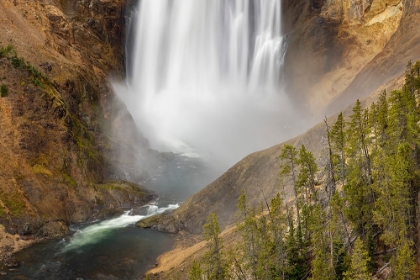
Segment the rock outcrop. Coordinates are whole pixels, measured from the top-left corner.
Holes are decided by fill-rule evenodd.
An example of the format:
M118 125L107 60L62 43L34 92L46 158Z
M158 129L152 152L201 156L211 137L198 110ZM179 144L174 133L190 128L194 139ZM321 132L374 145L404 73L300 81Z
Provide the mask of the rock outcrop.
M420 51L420 33L418 29L420 18L418 17L419 5L418 1L382 0L369 0L345 1L331 0L293 1L285 0L283 7L284 21L284 31L288 48L285 59L284 80L288 94L298 103L304 103L303 107L307 109L313 114L322 116L327 109L330 114L341 109L358 98L362 98L377 88L382 84L398 76L403 72L408 61L418 59Z
M2 91L0 102L0 221L7 233L33 236L58 236L66 232L66 227L69 223L85 221L89 218L112 214L116 208L134 203L145 203L154 197L151 193L133 184L117 180L129 178L138 183L144 175L135 171L134 167L138 160L132 156L125 159L125 164L132 167L132 172L114 169L120 163L115 161L114 154L120 150L148 150L147 142L137 130L124 105L116 99L109 87L108 78L110 74L121 78L124 74L123 44L126 1L120 0L55 0L5 0L0 2L0 84ZM119 131L119 122L124 122L126 131Z

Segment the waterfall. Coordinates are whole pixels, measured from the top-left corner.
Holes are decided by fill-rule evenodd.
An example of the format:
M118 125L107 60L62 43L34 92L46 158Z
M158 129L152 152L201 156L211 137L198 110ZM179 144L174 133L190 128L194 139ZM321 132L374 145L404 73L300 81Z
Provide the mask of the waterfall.
M284 52L281 30L281 0L140 0L137 9L133 12L131 30L130 49L127 53L127 75L126 86L114 85L115 90L119 93L140 128L156 149L167 150L184 153L213 156L230 164L249 153L278 143L290 136L291 127L285 119L291 117L293 111L287 97L282 92L280 82L282 63Z

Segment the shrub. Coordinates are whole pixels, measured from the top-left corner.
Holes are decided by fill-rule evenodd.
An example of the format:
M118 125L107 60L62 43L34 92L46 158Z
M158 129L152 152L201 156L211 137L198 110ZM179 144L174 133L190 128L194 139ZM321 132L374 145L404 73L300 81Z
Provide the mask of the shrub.
M0 50L0 57L6 56L7 55L11 52L13 51L13 46L11 45L6 46L8 47L1 47Z
M23 58L15 56L12 56L11 58L11 62L14 67L14 68L19 69L24 69L26 65L26 64Z
M3 84L2 84L0 88L1 97L7 97L8 95L8 89L7 85Z

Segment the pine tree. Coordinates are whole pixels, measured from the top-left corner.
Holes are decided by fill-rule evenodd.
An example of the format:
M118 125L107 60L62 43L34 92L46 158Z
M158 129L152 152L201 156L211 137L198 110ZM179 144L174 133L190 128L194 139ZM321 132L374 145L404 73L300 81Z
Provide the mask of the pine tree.
M402 90L392 91L388 100L389 106L389 126L387 131L390 137L388 151L395 151L389 155L394 159L398 158L404 161L407 169L406 173L410 175L410 179L405 180L405 185L408 202L409 207L405 216L407 225L408 234L407 238L411 241L415 240L416 211L414 206L416 202L420 184L420 178L419 173L420 163L419 140L420 128L418 124L420 116L416 100L416 78L416 73L412 71L411 64L407 71L406 84ZM404 149L404 160L396 153L401 153ZM414 92L412 92L412 86L414 86ZM395 169L396 172L401 169Z
M200 263L198 261L194 260L192 265L189 271L189 275L188 279L191 280L202 280L203 278L203 271L202 271Z
M337 119L330 132L331 146L335 152L333 153L338 153L339 159L339 163L335 166L338 170L339 177L341 181L342 186L344 185L346 170L345 172L346 163L345 150L347 143L347 138L345 134L346 126L342 113L340 113L337 118Z
M337 186L336 179L336 171L335 156L333 152L332 142L331 135L331 129L328 123L327 117L326 119L325 117L324 122L326 126L326 137L327 141L328 157L328 161L326 167L327 173L327 177L326 186L325 188L328 195L329 200L331 200L331 198L334 194L336 190Z
M311 280L315 280L334 279L334 266L332 265L333 261L330 251L328 247L329 240L328 239L328 229L325 210L322 208L320 204L317 204L314 209L312 213L310 228L312 235L311 237L313 250L312 256L311 269Z
M273 265L273 269L271 279L285 279L286 255L284 239L286 227L286 218L284 213L283 204L283 200L280 194L278 194L271 200L270 207L270 211L269 215L270 221L269 226L269 230L272 235L273 245L272 255Z
M287 265L285 273L287 279L294 280L298 280L303 279L305 275L307 275L309 268L307 257L307 250L303 250L303 242L298 240L301 240L301 238L296 230L292 219L289 225L289 233L286 238L286 247Z
M377 110L377 114L376 118L377 124L377 130L376 134L377 138L377 141L380 146L381 147L385 147L384 146L389 138L386 131L387 131L388 125L388 114L389 107L386 95L385 91L380 95Z
M364 239L371 228L372 222L372 206L374 202L374 196L372 188L372 175L371 160L369 152L369 139L368 115L368 111L362 109L360 101L358 99L353 109L353 113L350 118L349 127L346 133L349 139L347 147L348 163L347 167L346 180L344 187L344 191L347 208L346 214L348 218Z
M288 175L291 179L292 183L294 192L297 221L298 239L302 232L301 229L300 206L300 189L297 183L297 179L298 153L295 147L291 146L292 145L285 144L283 148L281 153L280 158L283 161L281 165L280 178L282 181Z
M363 247L363 243L358 237L354 244L353 252L351 256L351 262L349 270L344 273L345 277L344 280L369 280L371 279L370 275L368 271L368 263L370 259L367 252Z
M297 183L300 188L304 187L305 191L305 199L307 204L310 203L311 198L315 202L318 200L317 193L315 189L315 177L318 170L317 163L316 165L315 159L312 153L308 151L304 145L302 145L299 154L298 164L300 168L300 171L298 175L298 179ZM311 193L309 196L308 189Z
M396 280L408 280L415 279L414 275L415 269L415 264L413 256L414 253L412 249L412 244L409 240L405 239L401 239L401 243L400 243L396 253L391 260L391 266L393 269L393 273L391 279Z
M223 248L223 244L222 240L220 236L221 232L219 224L217 215L213 213L207 217L206 223L203 227L203 233L207 242L208 251L206 253L203 259L203 264L205 264L205 268L204 272L208 280L214 279L215 280L222 280L228 278L228 273L227 266L226 262L224 258Z
M237 226L237 230L241 236L242 240L237 249L241 256L241 270L252 277L252 279L259 279L266 274L266 267L264 262L266 261L268 243L266 231L267 224L264 216L262 216L262 211L257 213L256 209L247 205L247 200L244 190L238 200L238 209L244 217L244 221Z
M386 169L385 173L386 179L381 189L378 189L378 197L374 213L374 221L382 229L381 239L389 248L397 248L396 254L392 257L392 266L394 271L394 275L393 279L412 279L413 263L413 253L409 245L413 243L409 236L409 231L408 222L411 211L410 198L409 189L410 191L410 182L413 176L409 171L410 162L407 159L411 151L410 147L406 144L399 144L397 150L397 154L385 158L385 163ZM412 268L407 270L407 266Z

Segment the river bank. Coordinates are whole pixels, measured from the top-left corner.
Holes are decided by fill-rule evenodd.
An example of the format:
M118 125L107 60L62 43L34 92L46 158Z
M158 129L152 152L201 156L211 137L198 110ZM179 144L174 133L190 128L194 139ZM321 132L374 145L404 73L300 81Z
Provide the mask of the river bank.
M171 204L165 207L159 207L155 203L130 210L127 210L121 215L109 219L74 225L70 226L68 235L61 238L49 239L41 239L29 241L25 244L15 243L23 247L16 247L18 251L11 255L8 265L1 269L0 268L2 279L58 279L63 280L80 278L85 279L136 279L143 276L145 272L153 266L157 257L164 252L170 250L173 246L175 236L137 228L133 224L139 220L156 214L175 209L178 205ZM18 240L19 236L10 236L6 239L14 238L14 242Z
M19 277L23 279L45 279L46 275L51 279L63 280L80 278L87 279L135 279L143 277L146 272L154 267L158 256L175 248L175 242L186 238L187 236L162 233L149 229L142 229L134 226L137 221L149 216L174 209L188 197L219 176L220 171L209 162L199 158L193 158L175 154L171 160L162 161L151 176L151 180L145 184L154 191L159 197L153 196L151 201L141 204L120 203L126 208L118 207L108 211L108 215L91 217L90 221L72 225L65 229L67 233L53 239L35 238L25 242L20 241L22 237L10 235L9 239L17 243L21 242L22 247L17 247L13 252L20 266L12 269L6 267L0 270L8 274L0 279L15 279Z
M19 265L19 263L14 256L14 252L15 253L41 240L37 239L24 239L18 234L13 235L6 232L4 227L0 225L0 275L4 275L6 269L13 268Z

